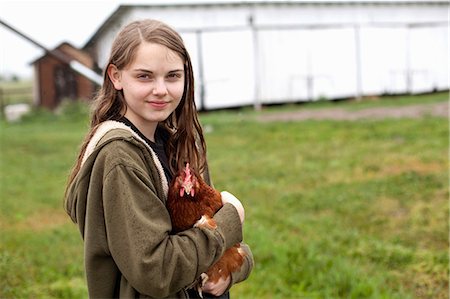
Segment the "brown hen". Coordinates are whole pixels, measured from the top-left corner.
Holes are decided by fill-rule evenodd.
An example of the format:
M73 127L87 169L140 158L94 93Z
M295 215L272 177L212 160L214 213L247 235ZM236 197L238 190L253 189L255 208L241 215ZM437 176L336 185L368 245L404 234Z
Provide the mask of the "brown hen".
M216 229L217 225L213 218L214 214L223 206L220 192L209 186L200 175L197 175L190 167L188 162L184 169L180 170L171 183L169 190L167 202L167 207L171 217L173 234L194 227L206 227L210 229ZM235 244L234 246L226 250L221 258L205 272L207 276L203 276L203 284L207 281L216 282L221 278L226 278L241 267L244 261L244 253L239 244Z

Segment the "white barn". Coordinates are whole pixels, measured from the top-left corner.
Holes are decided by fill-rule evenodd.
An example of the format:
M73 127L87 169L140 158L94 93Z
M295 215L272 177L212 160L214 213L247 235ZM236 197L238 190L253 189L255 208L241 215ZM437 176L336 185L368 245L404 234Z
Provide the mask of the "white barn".
M197 106L201 109L213 109L230 107L331 99L350 98L386 94L422 93L449 89L449 31L448 22L449 2L445 0L369 0L323 1L319 0L293 1L230 1L180 1L176 3L161 2L157 4L120 6L93 35L84 48L92 54L99 67L103 69L107 61L112 40L121 27L133 20L148 18L157 19L167 23L180 32L190 53L196 77Z

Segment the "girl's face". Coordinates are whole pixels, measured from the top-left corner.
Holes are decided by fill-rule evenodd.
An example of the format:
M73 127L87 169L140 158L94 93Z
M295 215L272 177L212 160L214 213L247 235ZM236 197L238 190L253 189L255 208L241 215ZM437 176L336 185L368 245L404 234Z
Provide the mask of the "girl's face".
M125 116L145 134L150 131L152 135L158 123L167 119L172 112L176 109L182 97L184 89L184 63L180 56L175 52L164 46L154 43L143 42L138 48L135 59L127 66L123 69L119 70L113 65L108 66L108 74L116 90L122 90L127 107ZM152 140L153 136L146 136Z

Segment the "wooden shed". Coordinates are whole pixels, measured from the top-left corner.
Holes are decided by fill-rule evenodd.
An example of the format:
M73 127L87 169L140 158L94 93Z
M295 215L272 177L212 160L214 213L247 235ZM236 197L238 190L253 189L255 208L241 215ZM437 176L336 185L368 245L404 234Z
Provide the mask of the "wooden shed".
M51 52L56 52L58 56L65 59L57 59L54 55L47 53L43 56L32 62L34 69L34 97L35 105L52 109L56 108L63 100L78 100L76 99L86 100L91 99L95 91L95 85L90 80L71 69L68 63L63 61L75 60L92 70L93 61L90 55L66 42L63 42Z

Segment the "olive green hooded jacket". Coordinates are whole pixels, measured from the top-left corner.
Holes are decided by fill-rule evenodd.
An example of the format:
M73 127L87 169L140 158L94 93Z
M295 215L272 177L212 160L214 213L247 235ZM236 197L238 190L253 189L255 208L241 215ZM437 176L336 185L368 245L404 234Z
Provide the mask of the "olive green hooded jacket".
M90 298L187 298L186 289L222 255L225 250L234 244L242 241L242 228L237 211L231 204L227 204L218 211L214 217L218 225L216 230L193 228L175 235L171 235L171 221L165 205L168 188L168 183L164 175L162 166L153 150L131 129L120 122L106 121L99 127L89 143L82 161L81 169L69 187L66 197L66 208L72 220L77 223L83 239L86 276ZM243 243L243 248L247 253L244 265L239 273L232 273L232 283L236 283L247 278L253 266L253 259L250 249Z

